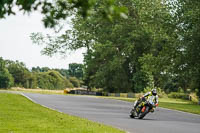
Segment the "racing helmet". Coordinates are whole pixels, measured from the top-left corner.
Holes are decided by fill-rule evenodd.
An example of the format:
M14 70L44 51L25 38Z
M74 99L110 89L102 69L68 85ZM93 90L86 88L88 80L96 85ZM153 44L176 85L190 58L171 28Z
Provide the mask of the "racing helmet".
M152 91L151 91L154 96L158 95L157 94L157 90L156 89L152 89Z

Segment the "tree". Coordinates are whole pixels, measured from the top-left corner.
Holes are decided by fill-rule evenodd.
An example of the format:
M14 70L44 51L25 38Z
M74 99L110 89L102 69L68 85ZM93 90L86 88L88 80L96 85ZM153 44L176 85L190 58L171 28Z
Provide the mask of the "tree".
M75 87L80 87L80 81L75 77L70 77L69 80L73 85Z
M64 20L71 15L72 11L74 14L75 12L86 18L87 16L92 14L92 10L96 5L96 0L57 0L53 1L45 0L41 1L41 0L4 0L0 2L0 18L4 18L7 16L16 14L16 11L13 9L17 6L18 7L20 11L24 11L24 13L29 13L37 10L41 12L44 16L43 20L45 27L55 27L58 23L59 20ZM104 18L107 18L111 20L114 17L121 17L125 16L126 9L125 8L114 5L115 0L107 0L105 1L104 1L107 5L101 14L104 14Z
M10 74L12 74L12 75L14 79L14 85L17 86L28 88L30 88L35 87L34 82L36 82L35 77L34 79L33 75L31 75L30 71L27 69L24 63L17 61L16 62L7 60L6 63L6 65Z
M69 76L79 78L77 79L82 79L83 77L83 65L82 64L74 63L70 63L69 66L68 73L69 71Z
M11 74L10 74L8 70L5 66L5 60L4 62L3 58L0 57L0 88L8 88L12 87L13 83L13 78Z
M123 57L122 55L120 58L120 55L112 56L117 52L115 48L112 48L96 45L94 52L88 53L85 57L85 61L84 59L85 65L85 76L84 80L87 85L90 89L92 87L103 88L110 92L124 92L128 91L132 87L131 84L130 78L128 76L127 72L126 65L124 65L126 61Z
M60 89L69 88L73 88L73 87L72 83L60 74L59 72L51 70L52 71L44 72L37 73L37 79L38 87L44 89Z
M30 71L35 72L46 72L50 70L50 68L46 67L42 67L41 69L38 65L37 67L32 67L32 70Z
M47 46L44 50L44 54L51 55L55 52L64 53L67 49L74 50L83 47L87 48L87 52L85 55L85 76L84 80L87 85L101 87L111 91L116 91L123 92L131 90L135 92L140 91L147 85L148 79L142 69L142 65L139 59L145 55L151 53L156 56L159 54L162 49L163 45L168 45L170 39L170 34L174 35L173 30L169 29L171 21L172 15L168 6L168 3L165 3L161 0L152 1L142 0L134 0L136 1L128 0L122 1L116 0L114 4L117 6L127 7L127 19L116 19L111 22L105 21L102 13L107 5L104 1L96 1L96 6L93 10L93 15L88 17L87 19L83 19L78 13L72 18L73 28L60 36L51 38L49 42L47 42ZM43 36L37 36L36 34L35 39L42 38L40 42L44 42ZM156 73L156 77L160 73Z
M68 69L52 69L56 71L57 71L63 76L67 78L69 78L69 73Z
M200 39L199 41L200 35L200 20L199 18L200 14L199 9L200 11L200 1L196 0L190 0L192 1L184 0L180 0L176 1L169 1L169 6L171 9L170 11L172 15L170 21L166 22L167 30L168 34L163 34L166 38L159 44L162 44L160 48L161 50L157 53L153 52L144 56L140 60L146 72L150 73L156 80L157 85L169 91L177 91L180 86L185 92L189 87L193 92L196 88L200 88L199 80L200 70L200 55L199 53L200 49L199 45ZM159 50L154 50L157 51Z
M8 70L4 68L5 69L1 69L0 72L0 88L7 88L5 89L12 87L13 83L13 79L12 75L8 72Z
M200 48L200 1L196 0L189 0L191 1L183 0L178 0L180 9L177 12L176 16L178 19L178 24L177 28L179 32L179 37L180 35L181 39L179 39L179 42L182 46L182 51L181 62L179 63L182 69L184 74L181 75L188 81L186 81L188 85L186 86L194 90L194 89L198 88L199 90L198 96L200 97L200 52L199 54Z
M130 91L130 89L135 92L143 90L147 84L148 79L142 69L142 64L138 60L146 54L152 53L155 55L159 53L163 45L169 43L169 42L164 41L169 38L172 31L169 30L165 27L170 26L170 19L172 17L168 8L166 4L161 1L141 1L131 1L127 0L122 2L118 1L122 5L127 7L128 11L128 18L125 20L117 20L112 23L107 22L102 20L101 17L98 17L98 13L101 9L96 9L96 16L92 17L85 21L78 17L74 19L74 27L77 31L75 32L77 37L73 37L78 39L74 42L80 43L74 46L80 46L80 44L87 44L88 48L89 49L85 59L86 70L86 77L85 81L90 85L95 85L99 87L106 88L110 91L120 91L118 92Z

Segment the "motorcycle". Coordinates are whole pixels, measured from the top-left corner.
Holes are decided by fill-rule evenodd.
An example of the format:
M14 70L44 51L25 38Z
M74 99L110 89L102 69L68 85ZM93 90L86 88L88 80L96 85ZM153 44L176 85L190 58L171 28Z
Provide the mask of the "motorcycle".
M130 113L131 113L130 116L132 118L136 118L137 117L139 119L143 119L149 112L153 113L154 112L154 108L158 105L156 104L151 100L146 100L146 99L140 103L136 108L137 109L132 109Z

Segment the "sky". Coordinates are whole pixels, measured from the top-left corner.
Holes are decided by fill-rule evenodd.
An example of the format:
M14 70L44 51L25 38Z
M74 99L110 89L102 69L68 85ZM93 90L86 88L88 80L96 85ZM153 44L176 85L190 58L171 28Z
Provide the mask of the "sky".
M41 46L40 46L33 44L30 38L30 34L36 32L41 32L45 34L47 33L51 33L52 31L48 29L45 29L42 22L42 18L41 14L37 13L31 13L31 15L23 15L23 13L18 13L18 14L14 16L9 16L5 18L7 19L0 19L0 57L3 57L3 59L7 59L15 61L17 60L21 62L24 62L26 66L30 69L33 67L37 67L38 66L42 67L57 68L64 68L66 69L70 63L83 63L83 57L82 53L84 53L83 49L72 52L64 58L62 56L58 56L50 57L43 55L41 55L40 51L42 50Z

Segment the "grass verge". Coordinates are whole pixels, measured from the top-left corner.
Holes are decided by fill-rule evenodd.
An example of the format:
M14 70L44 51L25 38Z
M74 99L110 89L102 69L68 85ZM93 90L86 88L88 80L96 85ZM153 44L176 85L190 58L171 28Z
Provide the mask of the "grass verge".
M64 91L62 90L52 90L38 89L29 89L17 88L14 88L10 89L7 90L11 91L26 92L34 93L47 94L59 94L64 95Z
M80 118L57 112L43 107L37 104L33 103L29 100L22 96L17 94L1 93L0 94L0 132L5 133L124 133L124 131L121 131L117 129L97 123L89 121L85 119Z
M186 100L178 99L164 98L162 99L161 97L159 104L160 107L171 109L182 111L191 113L198 114L200 115L200 105L194 104L193 102Z

